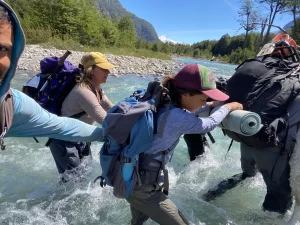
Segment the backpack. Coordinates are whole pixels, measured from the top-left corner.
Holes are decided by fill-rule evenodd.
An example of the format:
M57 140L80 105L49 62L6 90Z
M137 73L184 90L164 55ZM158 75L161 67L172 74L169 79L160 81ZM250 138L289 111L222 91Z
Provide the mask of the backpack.
M24 84L22 91L30 97L39 103L43 108L52 113L60 116L62 104L65 99L69 93L77 83L76 81L76 77L82 70L72 65L73 64L65 59L65 55L61 58L55 57L47 57L40 61L40 65L41 73L37 74ZM71 117L78 118L86 112L82 112Z
M262 121L263 127L257 134L249 137L234 133L226 130L225 132L228 136L237 141L242 142L252 147L261 148L272 147L276 146L282 149L284 148L288 131L290 125L288 121L288 107L293 100L298 96L300 90L299 75L300 77L299 63L296 63L281 59L268 58L263 61L261 61L254 59L247 60L237 67L235 74L227 81L226 88L226 92L230 97L230 101L237 101L243 104L244 110L252 111L260 115Z
M170 98L168 94L168 90L160 85L159 81L154 81L149 83L147 90L137 90L133 95L118 103L109 110L106 117L103 122L102 126L104 130L105 141L100 151L100 163L102 170L102 175L94 180L101 179L100 184L103 188L106 184L113 187L113 194L119 198L127 198L133 191L136 184L141 184L141 180L139 176L139 171L140 159L144 152L150 149L154 134L162 136L164 127L169 110L176 107L170 105ZM157 117L165 111L159 131L157 128ZM161 154L166 154L166 152L162 152ZM160 154L154 154L155 157Z

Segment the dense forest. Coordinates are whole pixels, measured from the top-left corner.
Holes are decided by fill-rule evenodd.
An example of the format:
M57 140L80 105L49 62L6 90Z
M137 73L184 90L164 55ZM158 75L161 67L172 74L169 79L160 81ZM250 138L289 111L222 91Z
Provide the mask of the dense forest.
M254 57L263 44L268 42L275 34L270 32L271 27L267 25L273 25L275 17L281 14L291 14L293 19L292 23L292 27L288 32L296 41L300 42L300 0L241 0L241 7L238 13L238 21L243 34L232 36L225 34L218 40L205 40L191 45L181 44L163 43L159 41L155 42L144 40L137 34L137 30L133 20L132 14L125 14L119 17L112 17L101 11L101 1L95 0L7 0L17 13L23 26L26 36L28 44L53 43L77 43L81 46L87 46L91 48L110 48L144 50L150 51L156 54L176 55L207 59L216 58L214 59L232 63L238 63L247 58ZM267 15L260 15L258 4L266 9Z

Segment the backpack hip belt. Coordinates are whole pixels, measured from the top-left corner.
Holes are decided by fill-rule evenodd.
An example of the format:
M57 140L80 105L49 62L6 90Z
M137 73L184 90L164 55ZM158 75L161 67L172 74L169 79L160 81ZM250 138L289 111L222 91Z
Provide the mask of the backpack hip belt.
M158 152L159 153L153 154L140 154L139 157L139 169L138 176L141 175L146 175L144 174L148 172L147 171L157 172L154 179L150 179L152 180L156 180L157 181L160 175L161 170L162 171L164 180L163 181L163 185L157 185L155 189L160 190L163 188L163 193L167 195L168 195L169 185L168 171L166 167L165 168L166 163L165 160L166 156L172 152L180 140L178 139L171 147L166 150ZM162 161L155 159L159 156L162 156ZM157 183L159 183L158 182L154 182Z

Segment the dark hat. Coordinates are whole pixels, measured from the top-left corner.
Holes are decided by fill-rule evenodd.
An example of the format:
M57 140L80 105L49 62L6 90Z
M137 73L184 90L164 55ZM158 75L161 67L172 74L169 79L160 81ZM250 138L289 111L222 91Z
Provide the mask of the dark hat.
M197 90L201 92L214 100L223 101L227 100L230 97L216 88L216 84L214 76L211 70L204 66L197 64L191 64L184 67L178 72L174 78L177 89L178 88L188 89L193 90Z

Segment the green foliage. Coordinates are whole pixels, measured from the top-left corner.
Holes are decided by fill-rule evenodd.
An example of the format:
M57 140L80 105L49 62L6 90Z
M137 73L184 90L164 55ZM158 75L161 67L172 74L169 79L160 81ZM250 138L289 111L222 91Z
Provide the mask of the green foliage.
M244 60L255 57L254 53L251 51L247 49L245 49L245 53L244 53L242 48L240 46L239 48L231 52L231 53L228 58L230 63L239 64L243 62Z
M151 50L155 52L158 52L159 50L158 44L156 43L155 42L152 46Z
M161 43L163 44L159 44L161 45L160 50L162 52L168 54L171 52L170 44L168 43Z
M51 30L47 29L39 29L29 28L27 29L26 30L26 43L28 44L32 44L43 43L49 41L51 38Z
M103 33L104 29L106 23L104 22L107 18L102 17L102 15L98 13L98 9L97 6L94 1L90 0L79 0L79 4L81 9L76 17L77 19L76 30L75 35L76 33L76 39L83 45L100 46L104 47L106 44L106 40Z
M117 26L117 24L114 24L108 17L104 17L103 21L102 22L102 26L103 26L102 30L102 34L106 41L106 46L116 46L117 43L119 39L119 32Z
M136 34L134 24L132 20L130 15L126 15L122 17L121 17L120 21L117 24L117 25L119 32L119 41L118 45L120 46L127 47L127 48L134 47L136 42Z
M84 46L77 42L77 41L70 38L69 38L66 40L62 40L61 38L55 37L48 40L48 41L41 44L44 47L48 47L46 48L52 47L54 46L55 48L64 50L66 49L76 51L86 51L86 49L91 49L91 51L93 51L91 47L87 46Z
M195 50L194 48L193 55L194 58L199 58L200 54L200 51L197 47Z
M299 44L300 42L300 18L299 18L297 19L296 20L294 26L292 28L292 36L297 43Z
M128 12L120 3L119 0L96 0L96 2L101 12L106 15L113 19L119 19L123 16L125 16L129 14L132 20L134 25L137 38L145 41L156 42L160 42L160 41L155 30L151 24L145 20L138 17L133 14Z
M239 48L231 52L230 56L229 58L230 62L240 64L243 60L243 52L242 48L239 47Z
M132 20L130 15L128 14L129 15L122 16L117 25L119 30L122 32L125 31L133 31L133 32L135 31L134 24Z

